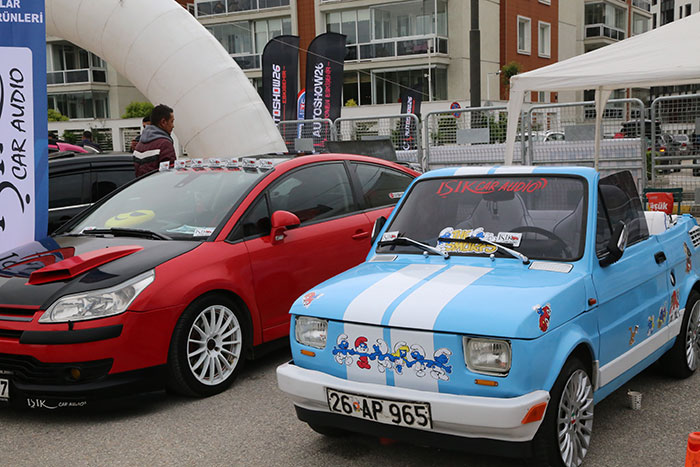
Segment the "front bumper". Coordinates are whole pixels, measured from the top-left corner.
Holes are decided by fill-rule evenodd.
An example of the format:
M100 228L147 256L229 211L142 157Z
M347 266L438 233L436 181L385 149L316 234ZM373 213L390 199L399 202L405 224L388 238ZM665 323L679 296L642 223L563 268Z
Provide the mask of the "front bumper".
M326 388L377 398L425 402L429 403L433 422L433 429L427 432L433 434L437 433L449 437L476 438L512 442L527 442L532 440L542 421L523 424L521 423L531 407L543 402L548 402L550 397L548 391L538 390L515 398L497 398L459 395L422 391L412 389L351 381L339 378L317 371L301 368L290 362L277 367L277 376L279 388L290 396L303 420L313 422L309 417L317 416L316 423L352 430L353 426L349 419L354 418L335 414L329 410L326 393ZM388 431L397 427L360 420L364 422L383 427ZM400 428L402 432L406 431L422 433L427 431L411 428Z

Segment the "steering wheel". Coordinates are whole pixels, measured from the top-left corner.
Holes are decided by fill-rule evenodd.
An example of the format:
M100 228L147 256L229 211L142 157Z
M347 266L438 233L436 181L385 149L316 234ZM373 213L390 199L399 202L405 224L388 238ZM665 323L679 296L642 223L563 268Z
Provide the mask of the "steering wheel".
M530 232L540 234L558 243L564 254L570 257L573 255L569 247L563 239L557 235L550 231L539 227L523 225L509 230L514 233L523 233Z

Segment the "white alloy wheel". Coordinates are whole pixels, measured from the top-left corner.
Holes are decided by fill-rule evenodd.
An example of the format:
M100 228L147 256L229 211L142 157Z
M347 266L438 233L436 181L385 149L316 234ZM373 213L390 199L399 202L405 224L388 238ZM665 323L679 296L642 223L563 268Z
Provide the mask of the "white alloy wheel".
M592 432L593 416L593 387L587 374L583 369L578 369L572 373L564 387L558 406L557 419L557 430L559 449L562 461L568 467L576 467L581 465L589 447Z
M191 325L187 339L187 359L191 373L199 383L209 386L213 386L221 383L231 376L239 363L242 353L242 330L236 314L230 309L222 305L211 305L202 310Z

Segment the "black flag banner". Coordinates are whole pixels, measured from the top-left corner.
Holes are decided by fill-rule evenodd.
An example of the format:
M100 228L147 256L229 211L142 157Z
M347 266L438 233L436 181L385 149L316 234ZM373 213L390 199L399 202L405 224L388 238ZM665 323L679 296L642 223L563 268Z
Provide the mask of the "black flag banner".
M420 115L420 108L422 100L422 86L420 85L413 88L402 88L400 99L401 101L401 114L411 114ZM404 117L401 121L399 131L401 143L401 149L405 150L416 149L417 143L415 135L417 130L415 120L410 117Z
M299 37L291 35L282 35L272 38L266 45L262 54L262 67L263 101L268 109L275 123L286 120L295 120L297 111L296 107L298 64L298 53Z
M306 76L306 94L305 119L327 119L334 120L340 117L342 102L342 92L344 61L346 53L346 36L338 33L325 33L317 36L311 43L307 53ZM330 137L328 128L323 128L321 122L314 122L313 127L313 135L316 145L323 145Z

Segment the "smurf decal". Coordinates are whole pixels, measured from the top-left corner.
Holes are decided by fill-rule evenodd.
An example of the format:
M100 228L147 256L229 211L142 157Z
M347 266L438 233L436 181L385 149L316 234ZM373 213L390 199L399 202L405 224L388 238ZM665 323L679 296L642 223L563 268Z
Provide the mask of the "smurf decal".
M539 317L539 327L542 332L546 332L548 328L551 315L551 309L550 304L547 304L543 306L538 305L534 307L534 309Z
M685 272L689 274L692 269L692 265L691 252L687 244L684 241L683 246L683 247L686 257L686 259Z
M483 228L471 229L466 230L462 229L455 229L451 227L447 227L440 232L436 246L441 250L450 253L467 253L488 254L495 253L499 249L495 246L476 242L455 242L443 241L447 239L467 239L472 238L490 240L486 237L487 233L492 238L493 234L484 232Z
M648 325L647 336L650 336L654 331L655 327L656 319L654 315L650 315L648 318Z
M636 325L633 327L629 327L630 335L629 344L630 346L634 345L636 335L639 329L639 327L640 326Z
M452 368L448 363L452 352L446 348L440 348L433 353L432 359L428 358L425 351L421 346L416 344L410 345L403 341L396 343L392 351L384 340L378 338L370 350L366 336L358 336L354 342L354 346L351 346L348 335L340 334L332 351L335 360L338 364L350 366L355 362L359 368L370 370L374 368L381 373L392 371L397 375L404 375L409 369L416 377L423 377L427 374L437 380L448 381Z
M667 307L667 303L663 303L665 304L660 308L658 317L657 326L660 329L665 323L668 317Z
M305 308L309 307L313 301L323 296L325 294L318 294L315 292L309 292L302 297L302 303Z
M678 290L674 290L672 294L670 307L669 314L669 322L673 321L679 318L680 314L680 306L678 294Z

